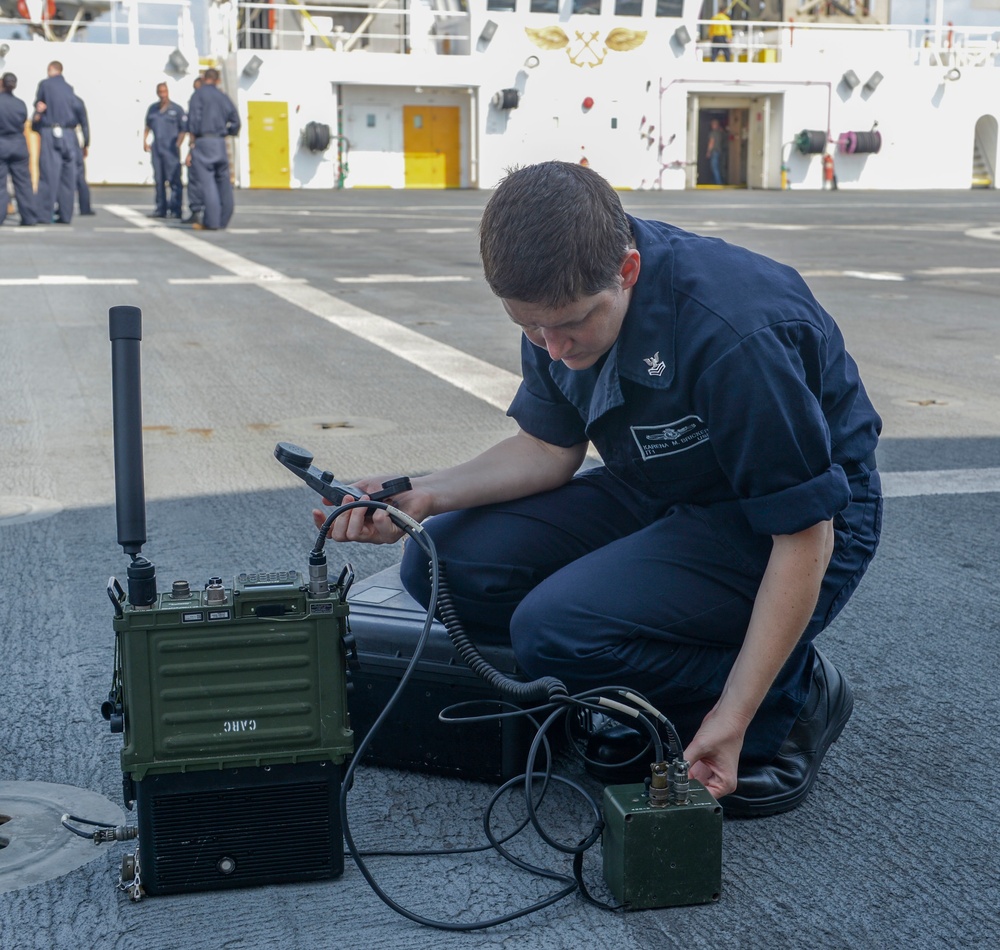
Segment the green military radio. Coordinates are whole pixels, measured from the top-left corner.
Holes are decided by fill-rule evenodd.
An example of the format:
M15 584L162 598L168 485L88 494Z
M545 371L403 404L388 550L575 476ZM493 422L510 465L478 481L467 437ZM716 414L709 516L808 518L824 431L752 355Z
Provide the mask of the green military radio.
M126 590L112 577L107 589L114 608L115 656L112 687L101 709L113 732L124 734L121 763L125 804L137 810L138 848L123 859L121 884L131 897L336 877L343 872L343 837L339 801L346 760L355 748L347 708L348 607L346 598L354 573L346 567L336 583L328 582L325 555L309 557L308 579L296 571L241 573L227 586L216 576L200 587L177 579L166 592L158 592L154 566L140 552L146 539L141 430L140 369L141 312L125 306L110 309L113 385L117 539L130 559Z

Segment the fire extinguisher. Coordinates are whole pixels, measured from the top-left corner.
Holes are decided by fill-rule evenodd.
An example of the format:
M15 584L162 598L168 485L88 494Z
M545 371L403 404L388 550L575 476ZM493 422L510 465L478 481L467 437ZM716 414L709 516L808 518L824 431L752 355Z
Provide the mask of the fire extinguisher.
M834 168L834 161L833 156L829 153L825 153L822 160L823 164L823 171L824 187L828 187L832 190L836 190L838 186Z

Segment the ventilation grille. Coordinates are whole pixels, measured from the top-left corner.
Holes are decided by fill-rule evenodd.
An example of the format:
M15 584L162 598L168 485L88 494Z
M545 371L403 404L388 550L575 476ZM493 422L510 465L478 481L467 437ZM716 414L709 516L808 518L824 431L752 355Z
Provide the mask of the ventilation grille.
M335 782L327 780L233 787L206 788L195 791L151 789L152 794L140 797L140 859L143 883L148 893L191 891L336 877L343 871L343 843L338 811L339 779Z

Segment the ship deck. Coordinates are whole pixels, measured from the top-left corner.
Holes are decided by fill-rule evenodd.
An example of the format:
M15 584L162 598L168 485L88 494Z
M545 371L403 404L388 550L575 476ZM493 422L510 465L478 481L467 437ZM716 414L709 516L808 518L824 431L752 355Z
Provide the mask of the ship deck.
M518 377L518 336L479 277L475 233L486 192L239 192L232 229L210 235L147 219L152 189L95 188L96 215L62 228L0 228L3 363L0 379L0 626L4 641L0 696L0 814L5 814L3 783L55 783L120 804L120 745L98 712L110 684L113 642L106 578L126 569L115 535L108 307L141 306L148 555L163 581L304 565L311 540L311 493L271 457L275 441L302 443L343 480L375 472L418 474L461 460L512 431L502 409ZM996 538L1000 515L1000 200L995 192L835 193L718 191L624 193L626 209L739 243L798 267L841 326L885 425L878 456L887 496L882 548L855 597L819 643L855 685L855 715L826 759L813 794L797 811L766 819L724 822L722 898L715 904L621 914L602 911L573 896L527 918L473 934L477 947L559 948L656 947L700 948L995 947L1000 944L997 823L989 811L1000 798L1000 733L995 722L1000 594ZM129 900L116 886L124 844L104 844L67 873L12 878L0 856L0 948L96 948L435 948L467 945L468 936L417 926L381 904L349 859L341 880ZM482 843L480 815L493 789L487 784L362 766L351 799L352 831L365 849L429 849ZM391 896L428 918L472 922L525 905L554 889L488 854L373 858L371 869ZM547 822L561 840L577 840L590 829L585 809L558 789ZM397 547L334 550L364 578L396 561ZM518 853L564 872L570 863L526 834ZM596 847L584 866L593 893L607 899ZM576 763L564 761L566 773L598 790Z

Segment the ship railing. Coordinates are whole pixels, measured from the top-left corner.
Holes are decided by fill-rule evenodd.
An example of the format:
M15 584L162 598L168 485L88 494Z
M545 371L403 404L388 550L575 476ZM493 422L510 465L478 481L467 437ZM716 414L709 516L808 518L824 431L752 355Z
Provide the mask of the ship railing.
M932 66L961 67L1000 65L1000 30L987 31L981 27L956 27L950 24L940 26L825 22L731 21L733 37L725 46L715 45L708 35L710 20L697 20L696 25L699 38L692 46L692 54L697 60L727 62L723 50L727 48L732 62L777 63L787 61L796 51L796 44L814 46L816 38L831 34L849 34L854 38L890 37L894 48L908 52L912 63Z
M337 52L426 53L434 55L468 54L470 50L469 13L463 0L336 0L328 3L304 0L287 0L287 2L240 2L236 41L241 49L284 49L325 48Z
M477 48L471 39L480 27L472 24L467 0L277 0L239 0L235 30L239 48L293 50L326 48L337 52L424 53L435 55L465 55ZM966 27L840 22L734 21L730 52L732 61L764 64L785 62L806 49L818 49L828 35L837 33L846 40L884 44L885 40L898 55L914 63L950 67L1000 64L1000 31L984 31L982 27ZM714 47L708 36L709 20L683 21L678 18L656 18L655 27L672 32L685 22L697 39L684 49L684 57L710 61ZM634 28L636 19L616 18ZM540 25L552 19L538 15Z
M193 41L189 0L86 0L74 6L73 17L49 18L47 4L20 3L28 16L0 17L0 37L13 40L34 38L54 42L84 41L88 43L120 45L150 45L189 48Z

